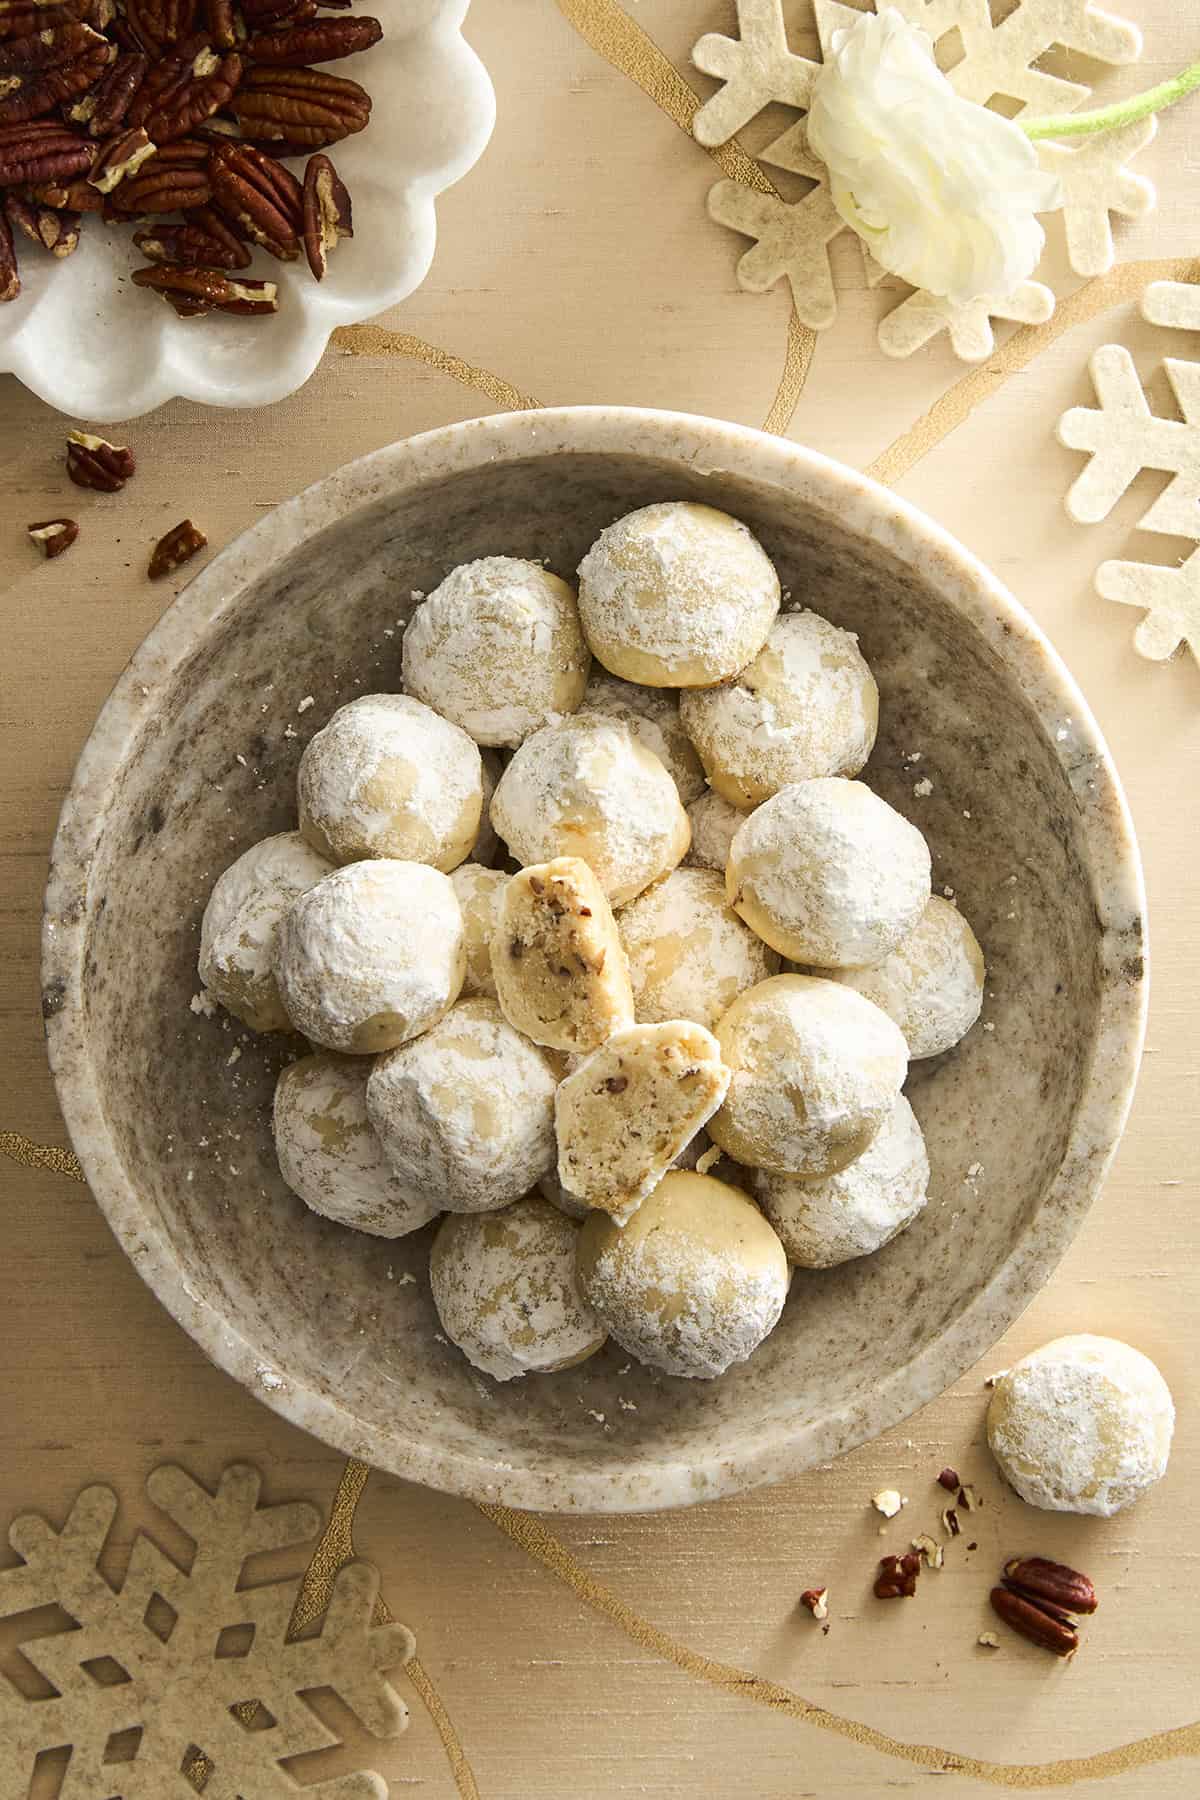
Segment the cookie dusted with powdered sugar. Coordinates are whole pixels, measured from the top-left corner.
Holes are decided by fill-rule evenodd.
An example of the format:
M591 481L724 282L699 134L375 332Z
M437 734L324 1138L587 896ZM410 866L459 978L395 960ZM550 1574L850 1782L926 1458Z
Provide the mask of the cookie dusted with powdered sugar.
M982 1008L986 970L982 952L971 926L954 905L939 896L930 897L913 931L881 962L871 967L835 971L832 977L852 987L886 1011L904 1033L912 1060L935 1056L955 1046L975 1024Z
M475 1367L501 1381L573 1367L595 1353L604 1343L607 1331L582 1293L576 1273L577 1227L539 1195L530 1195L503 1210L484 1214L448 1215L439 1229L432 1248L430 1270L433 1299L444 1331Z
M273 1112L274 1141L283 1180L312 1210L344 1226L386 1238L398 1238L426 1225L441 1210L425 1190L402 1181L389 1166L366 1111L366 1085L372 1067L370 1060L322 1053L303 1058L283 1069L276 1085Z
M636 739L648 750L659 757L674 780L682 802L686 808L704 792L706 782L700 758L683 725L676 693L624 681L601 669L593 669L580 710L606 717L628 726Z
M685 1018L712 1029L740 992L779 972L779 957L729 908L723 876L704 868L679 868L619 911L617 924L628 962L637 1018L644 1023Z
M634 1015L628 969L611 908L593 871L577 857L563 857L524 869L510 878L501 894L492 939L492 965L500 1007L511 1024L538 1045L569 1053L587 1053L602 1043L619 1027L633 1023Z
M214 998L251 1029L262 1032L289 1029L289 1021L275 980L274 961L280 921L297 897L332 872L335 865L312 848L297 831L269 836L248 849L217 879L203 914L198 968L201 981Z
M746 819L746 812L734 807L719 794L709 789L687 808L692 834L692 841L686 860L688 864L725 873L733 837Z
M469 855L480 830L483 794L480 752L463 730L407 695L377 694L360 697L339 709L307 745L299 763L297 786L301 833L320 852L339 864L388 856L449 871Z
M498 920L501 900L510 878L503 870L487 868L473 862L462 864L451 873L450 879L462 911L466 965L463 995L482 994L495 997L497 991L491 956L491 940Z
M407 691L465 730L480 745L513 748L554 717L575 712L583 698L590 662L574 594L566 582L534 562L494 555L456 567L417 609L407 627L403 639L403 679Z

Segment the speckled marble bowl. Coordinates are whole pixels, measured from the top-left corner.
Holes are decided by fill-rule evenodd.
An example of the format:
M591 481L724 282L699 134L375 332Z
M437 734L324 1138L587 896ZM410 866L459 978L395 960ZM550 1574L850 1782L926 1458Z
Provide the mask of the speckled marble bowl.
M211 1357L267 1403L347 1453L435 1487L543 1510L639 1510L693 1502L787 1475L855 1445L928 1401L985 1352L1046 1279L1094 1197L1124 1122L1139 1055L1145 1004L1143 893L1136 847L1115 773L1082 696L1030 619L989 573L928 520L872 482L795 445L729 424L658 412L589 407L504 416L449 427L365 457L276 510L205 567L151 633L118 683L83 753L61 819L45 903L44 1000L51 1059L69 1132L101 1206L141 1275ZM500 1385L476 1373L438 1333L427 1281L428 1232L388 1244L316 1218L281 1183L268 1117L274 1077L298 1041L252 1038L224 1016L192 1012L199 919L213 878L252 841L294 823L294 769L306 741L353 694L400 685L400 628L414 602L457 562L492 552L542 557L567 577L602 526L631 507L666 497L700 498L739 515L761 538L793 598L856 630L882 690L881 732L866 779L929 836L938 888L953 889L981 939L990 968L984 1020L953 1054L914 1066L908 1090L929 1141L931 1201L916 1225L876 1256L826 1273L797 1272L782 1324L750 1362L713 1383L663 1378L611 1348L577 1369Z

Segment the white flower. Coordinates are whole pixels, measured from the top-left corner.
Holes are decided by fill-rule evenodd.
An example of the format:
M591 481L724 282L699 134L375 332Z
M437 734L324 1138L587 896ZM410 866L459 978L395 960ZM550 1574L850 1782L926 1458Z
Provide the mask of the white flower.
M832 34L832 53L815 81L808 119L808 143L828 167L834 205L883 267L913 285L962 305L982 298L1005 299L1037 267L1045 237L1035 215L1060 205L1058 181L1040 171L1034 146L1011 120L957 95L934 61L930 39L891 8L879 14L864 14L853 27Z

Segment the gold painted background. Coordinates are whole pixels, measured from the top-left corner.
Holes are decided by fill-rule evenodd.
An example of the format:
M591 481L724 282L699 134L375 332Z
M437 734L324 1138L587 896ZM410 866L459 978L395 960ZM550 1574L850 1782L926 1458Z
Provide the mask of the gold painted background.
M20 537L25 522L62 510L61 423L9 381L0 384L0 1032L6 1076L0 1114L1 1278L7 1325L0 1389L0 1518L32 1504L58 1516L80 1484L99 1477L132 1494L149 1466L172 1456L206 1479L238 1455L264 1467L268 1498L310 1496L332 1516L302 1592L299 1626L354 1543L381 1566L388 1606L418 1633L411 1731L378 1761L398 1793L500 1800L883 1795L939 1781L938 1794L1070 1788L1074 1795L1194 1796L1200 1781L1194 1581L1196 1527L1197 1101L1200 900L1187 874L1199 829L1200 675L1191 664L1150 667L1129 649L1133 617L1090 594L1094 565L1147 544L1132 528L1158 478L1146 475L1104 527L1070 527L1060 499L1079 461L1052 440L1057 413L1084 398L1090 348L1119 336L1147 373L1164 354L1200 356L1195 344L1139 324L1130 305L1146 279L1191 275L1200 245L1200 200L1185 172L1200 150L1200 104L1172 113L1140 165L1161 184L1161 211L1118 240L1123 267L1072 295L1047 329L1014 333L989 363L968 372L940 346L898 366L874 350L875 297L843 243L841 319L818 340L794 321L783 293L742 295L732 279L739 243L703 216L714 161L684 134L705 82L686 62L696 35L732 26L732 6L692 0L476 0L468 31L494 74L501 118L485 162L441 204L439 257L424 290L380 324L343 331L307 390L275 409L230 417L179 404L131 427L141 472L120 500L69 492L84 535L62 564L38 566ZM699 1512L641 1519L543 1521L438 1497L362 1470L277 1420L211 1368L135 1279L79 1181L54 1104L37 1025L37 909L54 819L74 758L114 675L170 596L142 579L146 546L186 510L219 546L269 506L350 457L425 427L493 409L603 399L673 406L762 424L870 470L937 516L1011 584L1066 655L1108 734L1127 784L1147 863L1155 960L1149 1055L1132 1123L1106 1192L1053 1282L985 1364L915 1419L824 1472ZM1041 1518L1000 1493L981 1444L982 1375L1065 1329L1103 1329L1138 1341L1169 1374L1182 1414L1170 1481L1123 1520L1081 1523ZM1095 1576L1104 1603L1069 1669L1007 1640L1000 1654L978 1649L988 1586L1002 1556L1020 1549L1067 1555ZM882 1608L868 1593L880 1545L868 1496L883 1484L908 1492L914 1531L933 1475L948 1460L981 1481L988 1503L975 1525L978 1552L953 1554L912 1603ZM1199 31L1170 0L1140 0L1147 56L1111 89L1157 80L1200 52ZM801 1587L830 1583L832 1628L825 1638L794 1605ZM716 155L724 174L761 185L763 172L736 143ZM804 6L788 8L804 49Z

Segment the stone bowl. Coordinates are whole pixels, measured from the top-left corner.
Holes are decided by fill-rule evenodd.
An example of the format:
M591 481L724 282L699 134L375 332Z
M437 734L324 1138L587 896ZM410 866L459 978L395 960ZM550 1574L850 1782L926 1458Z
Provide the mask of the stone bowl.
M50 1055L67 1126L94 1193L136 1269L211 1358L270 1406L347 1454L439 1489L546 1511L637 1511L701 1501L793 1474L864 1441L936 1396L990 1348L1048 1277L1094 1199L1124 1123L1139 1057L1146 995L1143 882L1130 820L1099 730L1061 661L1009 592L937 526L880 486L808 450L749 429L689 416L621 408L572 408L489 418L451 426L364 457L274 511L213 560L160 619L117 684L84 749L59 824L45 902L44 999ZM308 737L354 694L400 686L400 631L415 601L458 562L493 552L542 558L568 578L600 528L635 505L670 497L701 499L743 518L766 546L791 597L857 632L882 690L881 729L865 778L929 836L938 891L953 891L982 941L989 969L984 1019L952 1054L913 1066L908 1091L929 1142L931 1201L914 1226L875 1256L824 1273L797 1272L782 1323L751 1360L715 1382L676 1380L638 1366L614 1345L578 1368L500 1385L476 1372L440 1333L427 1286L429 1231L389 1243L317 1218L284 1187L273 1157L269 1105L278 1068L302 1049L297 1039L258 1038L194 1005L199 920L214 877L255 839L295 824L295 767Z

